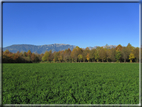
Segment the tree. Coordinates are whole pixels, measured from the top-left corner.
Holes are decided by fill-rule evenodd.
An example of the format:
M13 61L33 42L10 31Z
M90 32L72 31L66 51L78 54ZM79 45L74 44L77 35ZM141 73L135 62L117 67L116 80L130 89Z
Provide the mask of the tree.
M122 47L121 53L122 57L124 60L125 63L126 61L127 57L128 59L129 53L129 52L127 48L126 47Z
M68 55L68 59L71 63L72 59L71 56L71 52L70 48L68 48L68 52L67 57Z
M58 61L59 60L61 63L63 59L63 57L64 51L59 51Z
M22 50L20 53L20 57L23 56L24 52Z
M31 56L32 54L30 50L28 50L28 53L27 51L26 56L28 56L28 61L31 61Z
M90 58L89 53L87 53L86 58L88 61L89 63Z
M56 62L58 60L59 52L54 52L54 61Z
M76 47L73 51L74 51L74 61L77 62L79 60L77 59L79 54L82 54L83 50L77 46Z
M85 50L86 49L83 49L82 58L83 56L82 60L83 58L83 62L85 62L87 53Z
M129 42L127 46L128 47L126 47L128 51L128 59L129 57L129 56L131 53L134 54L134 48Z
M42 56L42 61L49 61L49 52L47 50L44 54L43 58Z
M63 59L66 63L67 61L67 50L66 48L64 52Z
M99 54L99 48L97 48L95 54L94 52L95 60L97 60L98 63L100 57Z
M65 62L69 61L71 52L71 50L69 48L65 50L64 53L63 59Z
M77 62L77 56L78 58L77 54L77 50L78 49L74 48L71 53L72 63L73 61Z
M49 53L49 61L51 62L52 61L54 57L52 53L52 50L50 50Z
M39 61L42 61L42 57L44 56L43 52L42 54L37 54L37 58L38 56Z
M133 53L130 53L129 57L131 64L132 62L132 61L135 57Z
M40 59L40 53L39 55L36 51L35 56L35 62L38 62L42 60L42 56Z
M137 46L134 50L134 56L136 57L136 61L139 62L139 48ZM142 54L142 53L141 52L141 54Z
M129 42L127 46L128 47L126 47L129 53L129 56L132 51L133 53L134 48Z
M31 56L31 61L34 62L36 62L36 56L33 52Z
M44 55L42 58L42 61L46 61L46 59Z
M31 57L31 53L32 54L30 50L28 50L27 55L29 57Z
M77 55L82 54L83 53L83 49L78 47L79 46L76 47L77 51Z
M120 61L121 54L118 48L116 51L116 58L117 62L121 62Z
M13 61L13 54L11 53L4 53L2 59L3 62L6 63L12 63ZM8 51L7 50L7 52L8 52Z
M2 58L3 62L10 63L14 62L13 57L13 53L9 52L8 48L4 53L3 51L3 58L2 56L3 60Z
M9 50L7 50L9 49L5 50L4 55L10 54Z
M60 55L58 58L58 59L60 63L63 59L64 58Z
M90 53L90 51L89 47L88 47L84 49L82 53L83 58L83 62L87 61L86 60L87 53Z
M81 54L80 55L79 53L78 58L80 61L81 63L82 58L83 58Z
M90 55L90 61L91 59L93 63L95 60L94 53L95 55L96 49L91 49L90 53L89 57Z
M55 62L55 59L53 59L53 62Z
M14 62L19 62L17 60L19 57L18 53L14 54L13 53L13 58Z
M25 51L23 55L25 58L27 55L27 53Z
M100 47L99 52L100 59L102 59L102 63L106 58L106 53L103 47Z
M17 52L18 56L20 53L18 50Z
M111 60L111 61L115 62L116 51L115 48L111 48L113 49L110 49L110 53L109 56Z
M122 46L119 44L115 49L119 51L123 50L122 49Z
M109 61L107 60L111 57L110 54L110 49L105 49L107 62Z

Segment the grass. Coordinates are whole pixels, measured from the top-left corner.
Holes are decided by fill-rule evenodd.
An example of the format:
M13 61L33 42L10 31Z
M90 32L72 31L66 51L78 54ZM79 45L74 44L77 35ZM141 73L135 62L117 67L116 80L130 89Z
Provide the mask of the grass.
M3 78L2 76L3 84L3 104L139 104L139 63L36 63L32 64L3 64Z

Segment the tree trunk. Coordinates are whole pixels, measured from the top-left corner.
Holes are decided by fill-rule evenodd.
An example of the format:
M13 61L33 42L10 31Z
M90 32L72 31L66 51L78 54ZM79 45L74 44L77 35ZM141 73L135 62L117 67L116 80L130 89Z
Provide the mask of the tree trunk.
M124 59L125 64L126 63L126 59Z
M73 62L73 57L72 59L72 64Z
M132 63L132 60L130 60L130 63Z

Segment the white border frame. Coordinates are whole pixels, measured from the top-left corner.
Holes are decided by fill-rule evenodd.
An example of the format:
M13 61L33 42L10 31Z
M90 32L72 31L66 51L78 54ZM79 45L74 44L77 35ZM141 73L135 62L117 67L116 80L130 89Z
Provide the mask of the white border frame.
M41 2L45 3L43 2L49 3L53 2L54 3L60 3L64 2L69 3L139 3L139 49L140 47L139 52L139 104L4 104L2 105L2 62L1 64L2 60L2 56L1 56L0 55L0 71L1 69L0 76L0 105L2 106L141 106L141 51L142 45L141 41L142 41L141 39L142 35L142 1L140 0L0 0L1 2L0 8L1 16L1 24L0 28L1 36L1 41L0 48L3 47L3 29L2 31L3 23L3 17L2 19L3 11L2 13L3 9L3 5L1 4L6 3L14 3L18 2L20 3L25 2L30 3ZM2 50L1 49L1 54L2 55Z

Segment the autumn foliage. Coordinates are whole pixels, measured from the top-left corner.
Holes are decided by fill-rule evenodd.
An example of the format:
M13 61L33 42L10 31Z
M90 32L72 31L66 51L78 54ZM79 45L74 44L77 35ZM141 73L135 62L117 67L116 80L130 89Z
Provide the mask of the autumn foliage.
M59 51L57 52L47 51L43 54L32 53L29 49L28 52L22 52L12 53L8 50L4 51L3 54L2 59L3 63L24 63L41 62L61 62L138 62L139 60L139 49L137 46L136 48L134 47L129 43L126 47L120 45L120 44L115 48L102 47L98 47L95 49L91 49L91 51L88 47L84 49L83 49L77 46L71 51L69 48L65 50Z
M132 62L132 61L135 57L133 53L130 53L129 57L131 64Z

